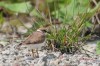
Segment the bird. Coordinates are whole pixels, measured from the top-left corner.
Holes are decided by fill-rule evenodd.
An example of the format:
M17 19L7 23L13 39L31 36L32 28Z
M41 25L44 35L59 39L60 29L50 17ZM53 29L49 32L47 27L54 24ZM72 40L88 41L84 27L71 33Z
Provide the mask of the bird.
M46 32L47 34L46 28L40 28L38 29L27 37L24 41L19 44L18 47L24 47L28 48L28 50L32 52L32 56L35 57L39 57L38 50L41 50L44 45L45 47L46 43ZM36 53L36 54L35 55L35 53Z

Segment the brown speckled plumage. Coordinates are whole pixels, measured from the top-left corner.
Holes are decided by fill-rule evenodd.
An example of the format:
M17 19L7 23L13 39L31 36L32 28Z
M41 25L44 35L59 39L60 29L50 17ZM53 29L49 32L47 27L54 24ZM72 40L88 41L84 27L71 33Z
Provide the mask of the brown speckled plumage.
M20 45L24 45L33 44L38 44L44 42L45 38L45 34L43 32L37 31L35 32L34 32L26 38L27 39L20 44Z
M44 45L45 47L45 29L43 28L42 28L38 29L38 30L34 32L26 38L23 42L18 45L18 47L22 48L20 47L26 47L30 50L32 51L33 58L35 55L34 54L34 50L32 49L41 50ZM38 56L38 51L36 51L36 52Z

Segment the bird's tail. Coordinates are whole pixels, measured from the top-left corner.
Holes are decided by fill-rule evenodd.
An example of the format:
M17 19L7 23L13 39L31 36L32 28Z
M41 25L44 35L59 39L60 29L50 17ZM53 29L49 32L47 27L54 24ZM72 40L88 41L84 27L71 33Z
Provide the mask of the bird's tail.
M22 41L21 43L17 46L21 46L22 45Z
M20 49L20 47L22 44L22 42L16 46L16 49Z

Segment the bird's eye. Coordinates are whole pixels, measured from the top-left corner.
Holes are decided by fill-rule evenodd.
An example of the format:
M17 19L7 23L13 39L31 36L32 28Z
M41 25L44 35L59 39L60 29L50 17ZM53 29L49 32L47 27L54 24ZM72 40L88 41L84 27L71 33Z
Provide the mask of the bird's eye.
M44 32L48 32L46 30L42 30Z

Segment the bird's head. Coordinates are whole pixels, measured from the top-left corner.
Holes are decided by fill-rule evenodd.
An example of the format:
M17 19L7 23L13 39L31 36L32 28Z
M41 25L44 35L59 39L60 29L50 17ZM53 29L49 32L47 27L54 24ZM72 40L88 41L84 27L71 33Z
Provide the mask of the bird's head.
M50 33L48 29L43 27L36 30L44 33Z

